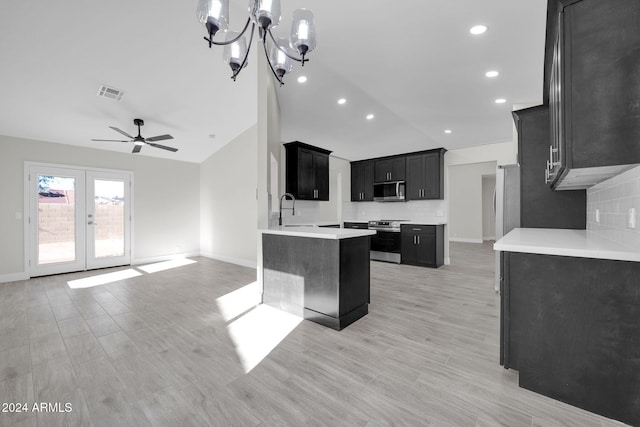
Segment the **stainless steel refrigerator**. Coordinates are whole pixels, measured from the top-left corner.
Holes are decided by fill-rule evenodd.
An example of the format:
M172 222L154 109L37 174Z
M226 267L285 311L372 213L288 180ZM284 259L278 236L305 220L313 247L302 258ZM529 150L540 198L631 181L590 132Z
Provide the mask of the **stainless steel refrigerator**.
M494 198L494 204L496 223L495 229L496 241L515 228L520 227L520 171L518 165L505 165L497 167L496 176L496 186ZM501 272L502 272L500 251L495 251L495 290L500 292Z

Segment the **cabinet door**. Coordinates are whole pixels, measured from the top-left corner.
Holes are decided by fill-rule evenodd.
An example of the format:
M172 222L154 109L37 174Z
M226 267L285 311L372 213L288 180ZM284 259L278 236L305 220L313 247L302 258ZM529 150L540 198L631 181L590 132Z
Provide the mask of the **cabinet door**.
M403 231L401 237L401 263L406 264L415 264L418 260L415 234L408 232Z
M423 192L425 180L424 175L424 155L413 155L411 156L407 156L406 161L406 194L407 200L419 200L423 198Z
M565 7L565 27L563 92L565 96L567 117L564 124L567 148L566 155L568 167L579 168L640 163L638 104L640 93L640 81L638 77L640 40L640 0L603 1L599 0L584 0Z
M374 172L374 161L369 161L362 164L362 168L361 172L362 176L362 183L361 190L364 195L363 201L373 201L374 193L373 195Z
M432 266L436 266L436 238L435 234L429 234L421 233L416 235L416 255L417 259L416 263L419 265Z
M440 153L431 153L423 155L424 179L424 184L423 199L443 199L443 187L441 167L441 157Z
M389 180L389 175L391 171L391 159L385 159L383 160L376 160L374 163L374 176L375 182L385 182Z
M405 180L405 156L397 157L390 160L390 181L398 181Z
M313 180L315 193L314 198L316 200L329 201L329 156L321 153L313 153L313 171L314 175Z
M362 186L361 179L363 175L361 171L362 171L363 165L360 163L351 163L351 201L356 202L361 201L362 195Z
M315 179L314 162L314 153L309 150L300 148L298 151L298 174L297 186L298 194L294 196L300 199L307 200L314 199L314 192L315 188L314 183Z

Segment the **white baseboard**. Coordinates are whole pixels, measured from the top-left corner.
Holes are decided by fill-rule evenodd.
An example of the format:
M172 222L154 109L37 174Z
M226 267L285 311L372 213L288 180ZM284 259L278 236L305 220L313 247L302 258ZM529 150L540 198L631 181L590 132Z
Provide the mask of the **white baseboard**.
M446 265L450 265L451 263L451 262L450 258L445 258L444 260L444 264Z
M496 240L495 236L483 236L483 241Z
M195 257L200 256L200 252L189 252L187 253L175 254L144 258L132 259L131 264L134 265L146 264L165 261L171 260L177 258Z
M243 259L236 258L219 255L214 254L206 252L200 252L200 256L216 260L230 263L246 267L253 268L257 268L257 261L251 261Z
M0 275L0 283L5 283L18 281L27 280L31 277L25 272L20 272L22 273L16 273Z
M453 237L449 237L449 241L457 242L472 243L483 243L483 240L481 239L475 239L463 238Z

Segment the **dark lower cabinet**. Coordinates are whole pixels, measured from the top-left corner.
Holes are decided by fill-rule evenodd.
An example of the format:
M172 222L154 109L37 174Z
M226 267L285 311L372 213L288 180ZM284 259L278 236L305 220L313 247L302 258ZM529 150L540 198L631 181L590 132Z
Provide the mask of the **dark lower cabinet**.
M601 415L633 425L640 425L640 263L633 262L506 252L504 256L501 291L501 362L505 367L519 370L519 386Z
M401 263L422 266L432 267L436 268L444 264L444 225L401 225Z

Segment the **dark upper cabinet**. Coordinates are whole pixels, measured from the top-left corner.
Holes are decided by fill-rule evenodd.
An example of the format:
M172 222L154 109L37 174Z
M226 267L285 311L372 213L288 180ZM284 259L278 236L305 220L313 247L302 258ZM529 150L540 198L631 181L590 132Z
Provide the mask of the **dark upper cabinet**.
M401 263L406 264L432 267L436 268L444 264L444 225L423 225L403 224L401 227Z
M540 171L544 169L549 155L550 125L549 108L545 106L539 106L513 112L518 136L518 153L520 165L520 188L521 212L520 227L527 228L551 228L586 229L586 190L554 191L549 187L541 177Z
M378 159L374 160L374 182L400 181L405 180L405 155Z
M326 150L296 141L290 143L284 144L286 151L286 192L291 193L297 200L310 200L329 201L329 155L331 151Z
M374 164L374 160L365 160L367 161L351 162L351 201L357 202L358 201L373 201Z
M547 46L547 50L552 52L549 73L549 102L552 112L552 147L548 149L550 180L554 189L566 189L585 188L619 173L640 162L640 79L637 74L640 69L640 0L583 0L579 1L564 1L552 36L554 44Z
M444 199L444 181L443 177L444 167L444 157L445 149L439 149L426 152L411 154L406 156L406 196L407 200Z

